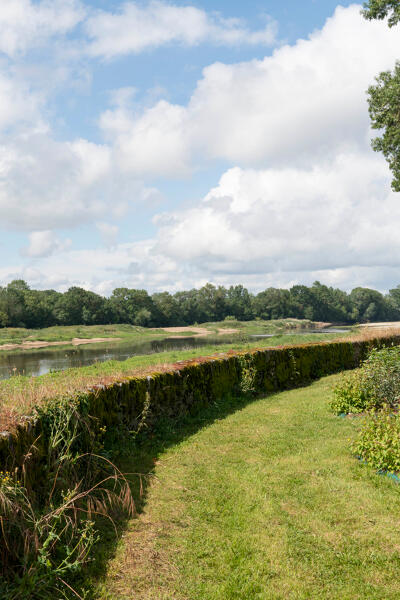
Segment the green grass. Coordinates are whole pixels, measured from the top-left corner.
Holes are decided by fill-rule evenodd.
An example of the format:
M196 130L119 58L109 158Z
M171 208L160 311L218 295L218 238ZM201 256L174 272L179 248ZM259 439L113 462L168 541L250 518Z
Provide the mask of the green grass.
M67 369L63 371L49 373L38 377L20 376L14 376L6 380L0 381L0 427L6 428L9 422L14 420L14 415L29 414L34 406L50 398L68 395L96 384L103 383L131 375L140 373L149 369L157 371L172 363L216 353L224 353L230 350L244 351L257 347L262 347L311 343L343 337L343 334L308 334L279 335L271 338L264 338L250 342L237 341L224 344L211 343L197 348L135 356L125 361L114 360L103 362L97 362L90 366Z
M398 525L400 510L400 487L386 477L380 476L351 456L348 441L355 436L357 420L337 418L329 412L328 405L336 375L321 380L308 387L277 394L251 402L241 401L221 402L191 421L165 429L124 465L125 470L156 475L145 492L141 516L131 521L103 580L97 583L97 600L206 600L351 599L397 600L400 596L400 529Z

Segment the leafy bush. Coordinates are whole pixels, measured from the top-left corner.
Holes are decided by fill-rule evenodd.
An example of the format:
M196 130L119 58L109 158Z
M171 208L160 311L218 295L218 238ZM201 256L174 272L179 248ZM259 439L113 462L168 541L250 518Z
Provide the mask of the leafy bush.
M386 405L393 407L399 403L400 397L400 347L392 347L379 350L375 349L371 351L368 357L357 371L344 375L341 381L334 389L334 398L331 404L332 410L336 413L357 413L372 409L379 409Z
M370 400L366 395L362 387L360 370L358 369L353 372L347 373L343 375L340 381L335 387L333 391L333 399L331 403L331 409L337 414L359 413L364 411L368 406Z
M400 418L399 414L393 412L392 407L388 406L378 412L370 411L364 420L358 439L353 443L352 450L358 457L367 462L373 467L379 470L395 473L400 471Z

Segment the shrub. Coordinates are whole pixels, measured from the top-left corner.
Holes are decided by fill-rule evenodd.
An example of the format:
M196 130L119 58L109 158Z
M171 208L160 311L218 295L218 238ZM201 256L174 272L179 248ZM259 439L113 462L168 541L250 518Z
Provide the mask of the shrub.
M372 409L378 409L386 405L394 407L398 404L400 397L400 347L392 347L379 350L375 349L371 351L368 357L363 363L360 369L352 373L344 375L342 379L334 390L334 398L331 404L332 410L336 413L357 413Z
M362 388L361 379L361 374L359 368L353 372L347 373L343 375L340 381L335 387L333 391L333 399L331 403L331 409L337 414L345 414L362 412L368 407L369 400Z
M358 457L367 462L373 467L379 470L395 473L400 471L400 418L399 414L393 412L392 407L388 406L378 412L370 411L364 420L358 439L353 443L352 450Z

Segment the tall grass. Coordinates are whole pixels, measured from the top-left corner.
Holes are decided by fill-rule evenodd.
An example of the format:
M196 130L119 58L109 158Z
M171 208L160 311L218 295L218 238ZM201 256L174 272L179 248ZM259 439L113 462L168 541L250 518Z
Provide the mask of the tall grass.
M36 440L26 456L22 468L0 473L0 526L1 530L0 559L0 597L4 600L33 600L45 598L81 598L80 592L75 589L75 582L82 588L80 577L83 568L90 559L92 548L98 539L96 525L102 518L114 522L114 518L122 513L132 516L135 510L129 484L125 477L107 457L94 453L96 449L101 452L103 448L100 438L90 429L90 421L82 418L71 404L58 403L45 409L42 418L47 421L46 444L47 450L42 470L42 484L39 490L30 485L30 459L44 440ZM81 447L87 447L92 451L80 452Z

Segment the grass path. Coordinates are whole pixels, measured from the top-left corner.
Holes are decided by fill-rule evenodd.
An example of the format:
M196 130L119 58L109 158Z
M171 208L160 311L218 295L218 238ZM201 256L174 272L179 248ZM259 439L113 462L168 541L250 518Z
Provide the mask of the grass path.
M337 418L328 412L328 403L335 376L325 378L306 388L281 393L240 406L230 413L226 404L214 407L195 422L191 421L177 431L171 430L158 440L159 450L153 449L155 478L149 488L141 517L131 521L108 568L107 576L98 587L98 598L102 600L160 600L357 599L399 599L400 592L400 487L388 478L378 475L350 456L348 438L354 436L357 425L355 420ZM151 460L152 448L143 453Z

